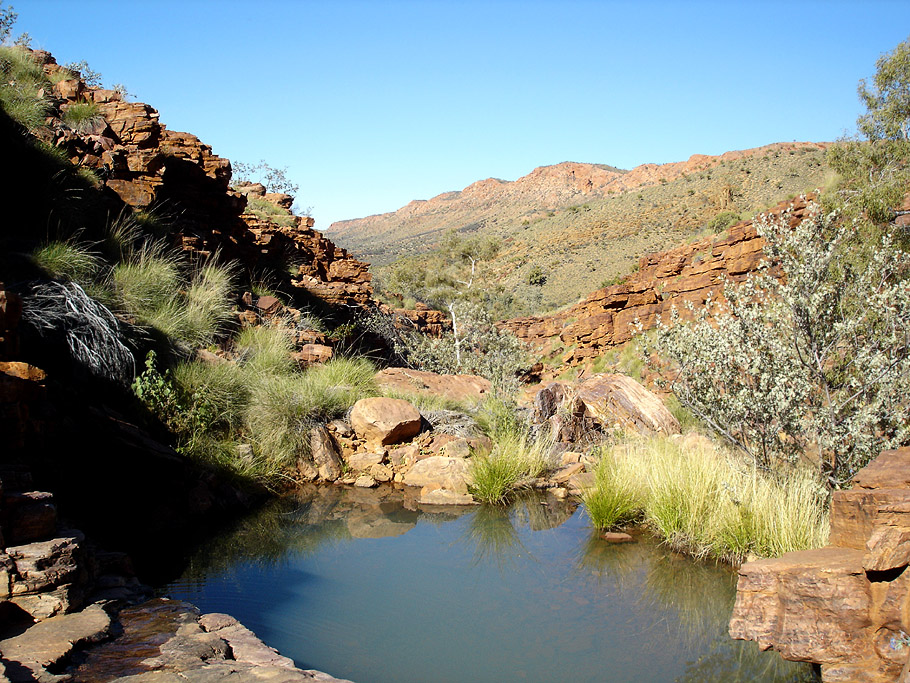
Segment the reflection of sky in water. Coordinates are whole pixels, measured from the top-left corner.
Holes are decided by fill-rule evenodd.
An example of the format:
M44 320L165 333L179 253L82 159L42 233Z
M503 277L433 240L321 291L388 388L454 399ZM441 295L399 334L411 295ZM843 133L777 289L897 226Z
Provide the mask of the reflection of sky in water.
M461 681L809 681L807 667L785 663L772 653L760 653L753 644L729 640L726 629L734 595L734 575L726 568L692 562L646 541L612 546L593 536L582 513L532 496L508 510L473 506L441 517L405 509L398 494L324 489L294 501L282 501L239 525L236 531L199 550L184 578L168 587L169 596L194 601L203 611L228 611L302 667L319 669L359 683Z

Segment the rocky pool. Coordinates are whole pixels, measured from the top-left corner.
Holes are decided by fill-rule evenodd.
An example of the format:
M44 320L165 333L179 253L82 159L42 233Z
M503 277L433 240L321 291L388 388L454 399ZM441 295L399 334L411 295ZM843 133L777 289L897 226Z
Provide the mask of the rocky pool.
M163 595L192 601L205 612L229 612L302 668L313 668L360 683L523 681L815 681L810 667L790 663L727 636L727 623L735 595L735 575L729 568L694 561L664 549L644 534L631 544L607 544L590 530L583 509L540 495L525 496L508 509L475 506L458 508L419 507L407 492L388 487L375 490L314 487L275 502L202 547L191 557L183 577L162 589Z

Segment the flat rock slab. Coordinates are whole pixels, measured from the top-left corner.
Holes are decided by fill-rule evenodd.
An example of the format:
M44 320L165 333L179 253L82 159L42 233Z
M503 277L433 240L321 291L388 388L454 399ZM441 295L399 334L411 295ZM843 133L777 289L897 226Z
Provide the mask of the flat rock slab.
M468 400L479 401L492 391L492 386L489 380L475 375L444 375L435 373L404 368L388 368L379 372L375 377L376 384L381 387L404 393L431 394L457 400Z
M461 494L467 494L469 485L473 484L468 460L442 456L433 456L417 462L404 476L403 483L408 486L425 487L429 489L446 489Z
M0 651L11 675L19 667L39 674L46 668L63 662L77 646L101 641L108 636L111 623L109 615L98 605L92 605L80 612L52 617L33 626L20 635L0 641Z
M630 534L622 532L606 532L601 535L602 539L610 543L627 543L635 541Z
M419 433L422 421L419 411L407 401L381 397L357 400L351 412L350 421L355 433L369 445L391 445L408 441Z

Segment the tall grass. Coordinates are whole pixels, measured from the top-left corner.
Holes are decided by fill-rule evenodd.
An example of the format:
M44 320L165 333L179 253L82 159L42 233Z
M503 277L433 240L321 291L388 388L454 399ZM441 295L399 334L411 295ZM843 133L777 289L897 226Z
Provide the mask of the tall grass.
M271 375L280 375L289 372L293 367L293 361L291 355L293 348L290 329L280 325L243 328L235 341L235 348L239 351L241 360L245 368L252 373Z
M137 326L153 330L181 346L193 348L206 345L212 341L232 315L229 297L234 271L232 267L210 261L187 277L181 272L179 255L165 250L154 244L146 243L131 254L129 259L116 265L111 271L111 286L116 304L131 317Z
M40 65L36 63L28 51L16 46L0 46L0 107L12 118L31 132L45 125L45 117L51 112L51 103L47 94L50 90L50 83Z
M515 491L530 485L531 480L541 475L551 466L550 455L552 443L544 437L533 437L523 430L507 429L493 434L494 442L493 448L489 454L470 458L470 470L473 481L470 492L480 501L491 504L503 504L509 500Z
M789 551L824 546L828 533L826 502L819 486L809 473L793 469L781 480L773 479L758 471L737 463L725 454L705 445L694 445L661 437L628 443L603 453L597 472L597 485L583 496L592 524L604 530L640 518L673 547L686 550L697 556L710 556L736 563L751 555L770 557Z
M336 358L321 366L315 366L302 373L271 373L259 370L252 378L251 397L244 416L246 431L258 455L277 469L289 467L296 462L296 458L309 453L309 430L318 423L342 416L358 399L378 394L374 381L375 367L364 359Z
M78 283L86 283L90 280L101 265L99 257L85 246L69 241L51 241L35 249L31 255L32 261L42 270L54 279L74 281Z
M100 112L99 106L93 102L84 101L71 104L64 110L61 117L64 124L75 131L83 133L91 133L97 126L101 126L104 122L104 119Z

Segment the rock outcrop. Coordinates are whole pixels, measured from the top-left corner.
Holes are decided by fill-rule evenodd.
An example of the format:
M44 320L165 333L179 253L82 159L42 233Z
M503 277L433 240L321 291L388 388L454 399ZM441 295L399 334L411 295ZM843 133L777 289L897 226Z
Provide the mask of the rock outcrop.
M647 436L660 435L668 436L680 433L680 424L658 397L632 378L618 374L597 374L575 384L553 382L538 390L533 400L533 418L536 423L546 426L550 437L555 443L574 444L595 443L604 438L605 433L626 430Z
M740 569L736 603L730 624L730 634L735 638L755 640L764 649L774 648L786 659L819 663L825 683L904 681L910 676L910 571L910 447L885 452L855 476L853 489L834 492L831 507L831 534L827 548L789 553L778 558L745 563Z
M407 394L435 395L458 401L480 401L492 392L492 384L488 379L474 375L449 375L405 368L393 368L382 369L375 377L376 384L385 389Z
M667 321L673 306L686 318L686 304L701 305L712 295L716 298L722 295L724 281L741 282L765 260L764 243L750 220L736 224L722 235L709 237L671 250L641 257L637 271L621 283L597 290L575 306L550 316L520 318L502 322L500 326L546 353L561 353L564 364L578 365L599 355L605 350L628 341L637 333L637 323L645 330L655 327L658 316ZM767 213L776 216L789 209L791 223L795 225L807 215L807 199L802 198L777 205Z
M103 191L133 210L166 214L174 229L173 242L187 251L208 255L218 251L225 257L240 259L251 271L270 266L286 276L291 268L290 285L332 306L365 305L371 302L372 289L367 264L354 258L313 229L314 219L289 214L292 197L279 193L267 193L262 185L245 184L239 191L231 188L231 161L214 154L212 148L190 133L170 131L160 120L159 113L147 103L125 101L118 91L89 87L77 75L58 65L48 52L34 51L33 55L54 81L55 111L62 115L69 106L86 101L96 104L100 117L87 132L70 129L56 116L47 132L42 133L49 143L64 151L74 164L96 171ZM288 212L278 217L250 209L252 199L260 200Z

